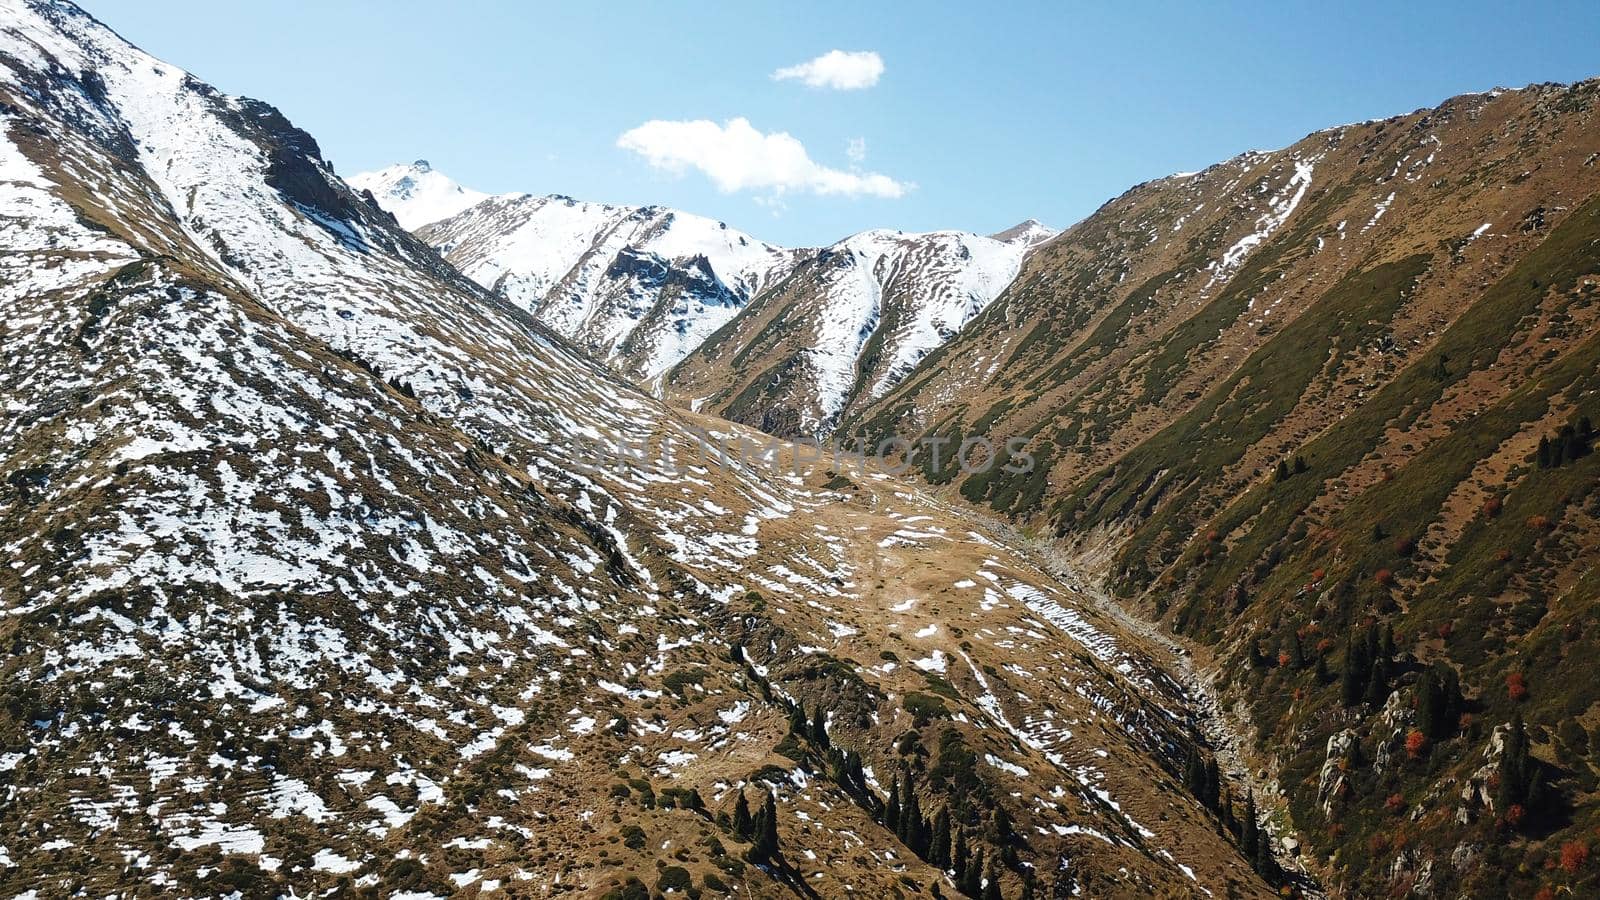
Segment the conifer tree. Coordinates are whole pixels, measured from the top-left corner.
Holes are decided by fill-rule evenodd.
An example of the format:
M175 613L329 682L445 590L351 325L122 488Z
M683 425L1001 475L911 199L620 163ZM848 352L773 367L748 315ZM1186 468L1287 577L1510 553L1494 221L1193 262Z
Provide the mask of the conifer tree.
M999 887L998 874L992 862L986 869L985 880L981 894L982 900L1003 900Z
M830 746L830 740L826 728L826 719L824 707L819 703L814 713L811 729L811 738L820 748L826 748Z
M1539 761L1531 756L1529 742L1521 712L1517 711L1506 737L1500 765L1500 782L1495 799L1496 811L1503 815L1515 804L1530 812L1536 809L1542 797L1543 787L1542 772Z
M964 878L959 882L959 886L963 893L970 897L977 898L981 896L982 888L982 876L985 869L985 861L981 851L975 851L969 861L964 873Z
M1346 656L1342 676L1342 695L1345 706L1355 706L1361 702L1366 692L1366 679L1371 667L1371 658L1367 655L1365 642L1352 635L1347 642Z
M1364 698L1365 702L1374 707L1381 707L1388 696L1388 683L1386 667L1382 659L1374 659L1368 679L1366 694Z
M930 841L930 862L942 869L949 869L952 862L951 833L951 821L948 806L942 807L935 818Z
M1257 812L1252 792L1248 792L1246 798L1244 816L1241 825L1240 845L1244 856L1253 861L1257 856L1260 833L1257 818Z
M1216 810L1219 804L1221 784L1220 773L1215 757L1207 758L1204 768L1204 774L1203 801L1208 808Z
M957 829L951 857L951 869L958 887L964 883L970 863L969 850L964 831Z
M760 860L770 860L779 856L779 841L777 827L777 813L775 796L769 791L756 823L756 834L752 849L753 858Z
M733 819L733 828L735 836L744 841L749 841L752 837L754 832L751 812L744 792L741 788L736 801Z

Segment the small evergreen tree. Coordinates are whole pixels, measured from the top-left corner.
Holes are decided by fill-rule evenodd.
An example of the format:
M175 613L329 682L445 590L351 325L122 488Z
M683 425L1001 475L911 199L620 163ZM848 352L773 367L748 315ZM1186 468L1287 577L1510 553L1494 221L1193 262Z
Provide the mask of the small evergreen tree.
M951 869L958 887L964 883L970 863L968 843L964 831L957 830L951 857Z
M999 885L998 874L992 863L986 869L985 879L981 894L982 900L1003 900Z
M777 826L777 813L775 796L768 791L763 807L756 820L756 833L751 852L752 859L759 861L767 861L777 858L780 854Z
M951 832L951 821L948 806L941 808L935 819L931 837L930 852L930 862L942 869L949 869L952 863Z
M1421 674L1417 681L1415 691L1418 725L1419 729L1430 742L1438 742L1453 736L1458 726L1464 703L1457 674L1453 668L1442 662L1437 662Z
M754 833L752 815L744 791L740 788L735 805L733 820L733 832L742 841L750 841Z
M827 732L825 710L820 702L814 713L810 734L812 741L822 748L830 747L830 740Z
M1495 799L1496 811L1503 816L1515 805L1529 812L1536 810L1542 798L1543 780L1541 765L1530 753L1530 744L1520 710L1515 713L1512 725L1506 736L1500 766L1500 782Z
M963 879L959 884L961 891L969 897L977 898L981 896L985 863L982 851L974 853L966 868Z
M1248 792L1246 798L1244 816L1241 825L1240 845L1244 855L1248 859L1254 860L1258 853L1258 846L1260 834L1257 819L1257 812L1253 797L1253 792Z
M1376 708L1382 706L1388 697L1389 691L1387 669L1383 660L1379 658L1373 660L1367 684L1367 688L1364 699L1366 703Z
M1360 703L1365 695L1367 686L1366 680L1371 668L1372 661L1367 655L1365 642L1352 635L1348 640L1342 677L1342 698L1346 706L1354 706Z

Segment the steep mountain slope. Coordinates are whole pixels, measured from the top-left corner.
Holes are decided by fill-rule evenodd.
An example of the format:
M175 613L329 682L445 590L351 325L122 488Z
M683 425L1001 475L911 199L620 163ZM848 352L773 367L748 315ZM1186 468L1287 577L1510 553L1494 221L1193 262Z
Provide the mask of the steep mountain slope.
M474 285L333 175L312 139L265 103L228 96L138 51L68 3L0 0L0 349L5 362L0 430L0 644L0 894L266 896L360 890L382 895L605 893L642 878L655 887L752 896L959 893L1116 896L1267 895L1268 887L1174 781L1195 744L1193 702L1166 673L1163 653L992 535L891 479L745 455L749 431L670 411L584 358L513 305Z
M957 232L908 233L885 231L863 232L804 258L788 278L755 299L743 313L713 335L663 379L666 390L700 408L783 437L826 436L843 414L880 396L981 312L1015 277L1027 252L1054 234L1031 220L992 238Z
M1004 295L886 396L847 415L840 431L858 439L1023 440L1043 466L969 476L922 453L925 477L1053 534L1119 593L1216 651L1216 670L1259 738L1256 751L1329 879L1356 894L1531 895L1542 887L1592 893L1596 878L1579 859L1598 825L1600 695L1585 670L1600 644L1597 459L1588 453L1600 407L1600 163L1599 82L1460 96L1435 109L1319 132L1294 145L1136 187L1034 254Z

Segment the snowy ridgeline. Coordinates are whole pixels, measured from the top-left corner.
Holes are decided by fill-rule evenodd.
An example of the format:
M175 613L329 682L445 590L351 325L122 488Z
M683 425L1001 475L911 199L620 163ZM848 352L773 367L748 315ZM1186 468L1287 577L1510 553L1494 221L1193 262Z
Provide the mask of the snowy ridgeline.
M489 197L467 190L420 162L354 176L352 185L371 190L378 201L472 279L534 312L543 323L645 381L661 375L693 352L759 295L812 260L845 254L860 261L850 271L817 285L810 313L817 323L813 357L821 409L837 411L848 386L839 383L855 366L862 347L883 317L880 300L893 281L911 306L888 343L889 356L869 390L876 397L979 313L1014 279L1026 252L1056 234L1033 220L990 238L952 230L922 234L877 230L860 233L821 249L787 249L768 244L711 219L660 207L611 206L563 197L510 194Z

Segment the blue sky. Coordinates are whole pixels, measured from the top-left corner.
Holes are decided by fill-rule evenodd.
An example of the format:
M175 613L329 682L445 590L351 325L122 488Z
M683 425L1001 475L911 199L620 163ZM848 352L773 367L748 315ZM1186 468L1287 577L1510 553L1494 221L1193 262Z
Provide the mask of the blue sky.
M420 157L470 187L493 192L521 190L627 204L662 203L718 218L772 242L814 246L869 227L995 231L1032 216L1065 227L1139 181L1205 166L1247 149L1280 147L1322 127L1410 111L1467 91L1600 76L1600 2L1234 3L1222 8L1195 2L949 4L592 2L554 5L498 0L463 2L84 0L85 7L141 47L232 93L268 100L320 140L325 154L344 175ZM838 91L772 75L833 50L876 52L884 70L871 87ZM747 119L734 141L725 124ZM703 121L701 126L640 125Z

